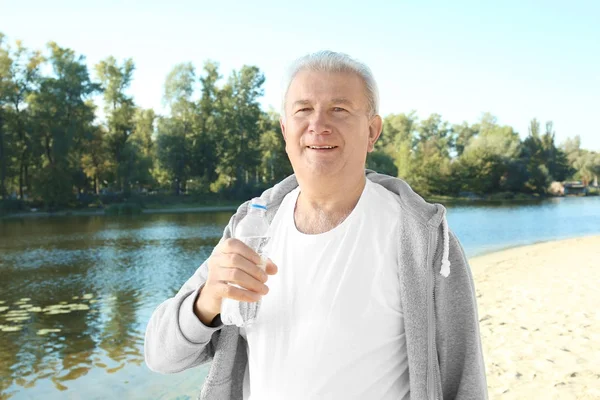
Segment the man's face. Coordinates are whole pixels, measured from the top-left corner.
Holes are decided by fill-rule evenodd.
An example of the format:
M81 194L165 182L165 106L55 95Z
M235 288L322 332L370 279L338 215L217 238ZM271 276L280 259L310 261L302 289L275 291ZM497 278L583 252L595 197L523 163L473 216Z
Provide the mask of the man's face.
M379 116L369 118L365 85L359 77L352 73L335 73L317 72L305 70L298 73L292 81L287 94L285 114L286 118L281 120L281 126L286 144L286 151L296 174L306 177L321 176L341 177L353 173L363 173L367 153L371 151L381 131L382 120Z

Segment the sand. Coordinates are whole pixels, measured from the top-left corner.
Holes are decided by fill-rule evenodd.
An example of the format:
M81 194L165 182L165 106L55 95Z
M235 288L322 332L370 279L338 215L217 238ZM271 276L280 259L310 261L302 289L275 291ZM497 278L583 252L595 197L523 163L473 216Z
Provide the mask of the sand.
M543 243L510 249L470 259L476 286L482 340L490 399L600 399L600 235Z

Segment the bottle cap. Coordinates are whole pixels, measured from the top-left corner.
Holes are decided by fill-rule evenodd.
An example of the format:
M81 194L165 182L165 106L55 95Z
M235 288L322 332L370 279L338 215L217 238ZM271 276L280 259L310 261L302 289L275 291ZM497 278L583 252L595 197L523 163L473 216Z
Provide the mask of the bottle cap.
M257 197L257 198L252 199L251 203L251 207L263 210L267 210L267 206L266 202L262 199Z

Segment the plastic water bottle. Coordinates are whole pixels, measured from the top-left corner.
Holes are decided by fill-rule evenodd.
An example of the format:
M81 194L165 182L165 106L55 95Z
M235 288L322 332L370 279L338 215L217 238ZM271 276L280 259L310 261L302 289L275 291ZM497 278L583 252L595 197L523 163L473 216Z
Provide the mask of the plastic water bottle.
M267 258L265 250L270 238L268 235L269 224L266 216L267 206L265 202L259 198L254 198L251 202L250 209L248 213L236 227L234 234L234 238L238 239L254 250L261 258L261 264L257 265L265 271ZM242 302L228 298L224 298L222 302L221 311L221 319L224 324L229 325L236 325L239 327L249 326L257 317L260 306L261 300L257 302Z

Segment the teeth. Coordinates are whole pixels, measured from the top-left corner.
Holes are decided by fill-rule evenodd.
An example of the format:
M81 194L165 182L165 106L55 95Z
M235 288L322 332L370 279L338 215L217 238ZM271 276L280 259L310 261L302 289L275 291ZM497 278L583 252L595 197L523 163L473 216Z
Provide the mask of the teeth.
M330 149L334 148L334 146L308 146L312 149Z

